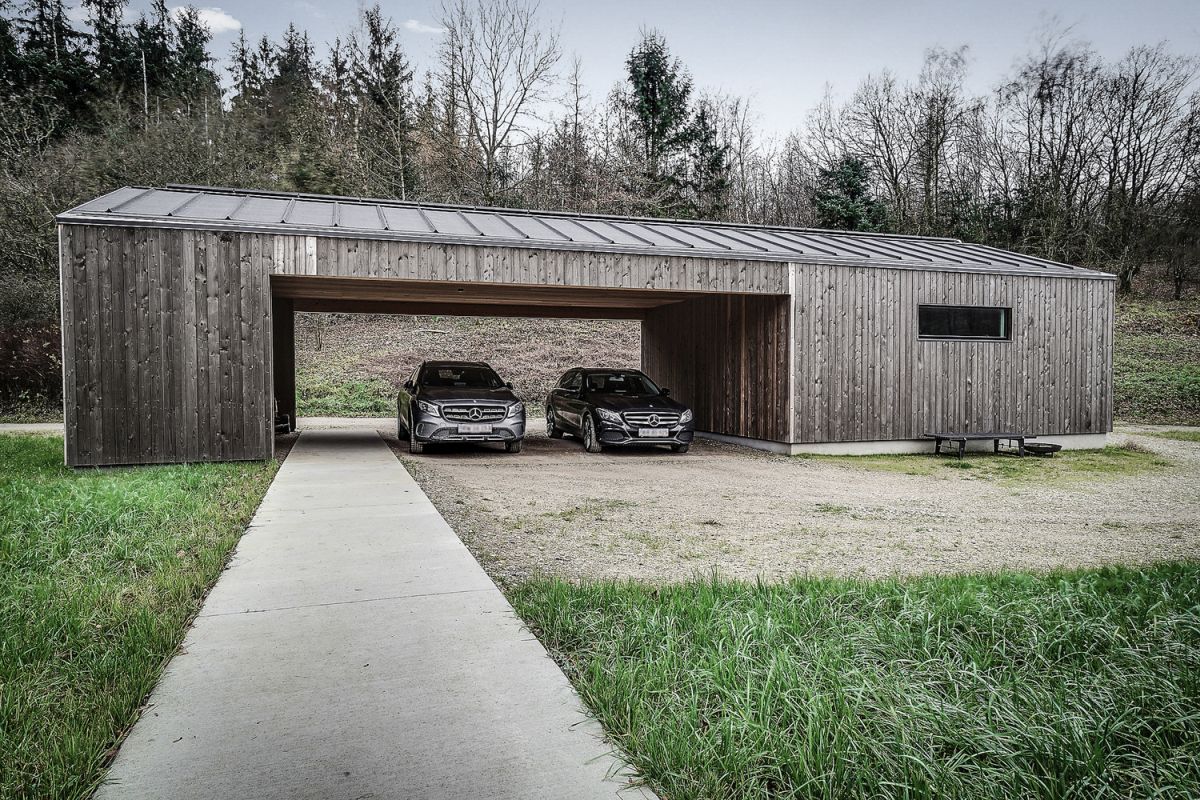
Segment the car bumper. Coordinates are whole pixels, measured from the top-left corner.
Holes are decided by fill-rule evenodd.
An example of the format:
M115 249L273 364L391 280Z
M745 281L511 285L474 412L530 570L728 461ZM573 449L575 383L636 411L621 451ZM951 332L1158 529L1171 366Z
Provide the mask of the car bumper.
M524 415L517 418L508 418L491 424L491 432L475 433L462 433L460 427L463 423L421 415L414 420L415 438L421 443L456 442L507 442L524 439L526 423Z
M668 429L668 435L664 437L644 437L639 434L638 428L606 421L602 421L598 432L598 436L601 444L607 447L636 446L673 445L690 444L694 437L694 424L678 425Z

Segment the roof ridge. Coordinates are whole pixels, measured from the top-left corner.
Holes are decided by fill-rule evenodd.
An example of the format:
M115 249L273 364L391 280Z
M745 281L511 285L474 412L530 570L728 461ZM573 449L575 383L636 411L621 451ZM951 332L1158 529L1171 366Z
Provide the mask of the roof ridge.
M893 233L798 227L794 226L684 218L627 216L594 212L580 212L561 210L431 202L349 195L345 196L272 190L170 183L161 187L137 185L130 185L124 188L153 189L281 198L295 198L326 202L350 202L366 205L376 205L514 214L526 216L549 216L564 218L611 220L691 226L722 226L736 229L778 231L815 234L834 234L842 236L956 243L963 243L957 238Z

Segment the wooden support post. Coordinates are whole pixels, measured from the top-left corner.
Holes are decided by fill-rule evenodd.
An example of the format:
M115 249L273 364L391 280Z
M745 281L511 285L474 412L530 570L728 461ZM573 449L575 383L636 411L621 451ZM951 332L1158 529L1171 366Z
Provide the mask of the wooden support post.
M273 334L272 338L273 380L273 387L277 413L286 415L289 422L289 430L295 430L296 424L295 346L295 332L293 299L272 297Z

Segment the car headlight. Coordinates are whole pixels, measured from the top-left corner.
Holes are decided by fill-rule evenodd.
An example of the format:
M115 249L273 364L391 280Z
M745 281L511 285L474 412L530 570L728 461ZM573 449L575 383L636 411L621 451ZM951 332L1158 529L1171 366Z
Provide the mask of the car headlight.
M680 424L685 424L692 421L693 417L693 413L691 409L686 409L681 415L679 420Z
M521 415L524 411L524 404L520 400L509 405L507 413L508 416L513 417Z
M622 424L622 419L619 413L608 409L598 408L597 411L601 419L605 421L618 424Z
M440 408L436 404L418 399L418 406L421 411L431 416L440 417Z

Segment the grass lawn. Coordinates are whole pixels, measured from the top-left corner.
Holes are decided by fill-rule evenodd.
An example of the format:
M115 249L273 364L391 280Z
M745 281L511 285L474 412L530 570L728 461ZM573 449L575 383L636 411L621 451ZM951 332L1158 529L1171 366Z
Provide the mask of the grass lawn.
M1159 431L1147 434L1160 438L1189 442L1200 442L1200 431L1194 430L1168 430L1164 431Z
M338 380L311 373L297 373L297 416L381 417L396 415L396 391L386 382L378 379L360 380Z
M1175 564L1143 569L1108 569L1042 576L1014 575L879 581L797 580L779 585L752 585L715 580L657 589L630 584L534 581L509 592L518 611L564 666L579 692L654 787L666 798L1058 798L1195 797L1200 795L1200 564Z
M815 458L873 471L898 472L902 474L952 477L957 476L1016 485L1031 483L1068 483L1101 477L1150 473L1172 466L1170 461L1136 444L1124 444L1089 450L1064 450L1049 458L1027 456L1023 458L1007 455L996 455L990 452L968 453L961 462L956 456L934 457L928 453L907 455L829 456L798 455L794 458Z
M207 588L214 582L276 471L275 464L229 464L74 470L62 466L62 437L0 436L0 797L84 798L95 786L117 737L136 719L137 710L180 641Z
M1118 303L1116 311L1113 365L1114 369L1114 413L1119 420L1168 424L1200 424L1200 299L1182 301L1126 300Z

